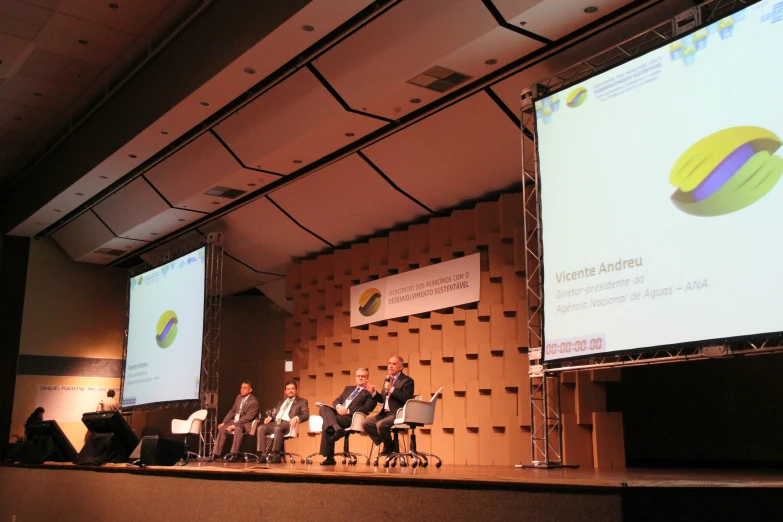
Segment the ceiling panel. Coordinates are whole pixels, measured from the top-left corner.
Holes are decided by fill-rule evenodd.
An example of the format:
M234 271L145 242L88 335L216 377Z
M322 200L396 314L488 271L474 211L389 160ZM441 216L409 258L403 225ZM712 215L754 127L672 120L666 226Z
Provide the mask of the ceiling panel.
M433 209L444 209L521 182L521 148L518 128L488 96L482 92L417 123L366 149L365 154L402 189Z
M631 2L630 0L548 0L537 2L526 1L520 6L520 2L516 0L494 0L494 3L509 24L515 25L552 40L556 40L598 19ZM584 9L590 6L598 8L597 12L585 13ZM530 4L537 4L521 11L519 7L526 7Z
M139 177L99 204L95 208L96 212L116 235L148 240L150 237L129 234L128 231L166 212L170 207L155 191L147 181Z
M171 233L201 218L203 214L177 209L169 208L169 209L155 215L151 218L130 229L118 234L120 236L134 239L151 241Z
M43 27L36 37L35 41L37 48L47 51L53 52L77 59L107 66L118 57L121 52L132 42L134 36L84 20L58 13L54 13L47 24Z
M143 32L170 4L172 0L156 0L152 2L134 2L121 0L113 2L94 0L63 0L58 7L59 12L65 14L130 34L137 35ZM111 4L117 5L117 8L110 8Z
M302 225L334 244L338 244L366 236L427 214L424 209L396 190L375 171L359 155L352 155L310 175L273 193L272 198Z
M385 122L345 111L336 99L325 89L312 72L304 68L219 125L215 130L246 165L283 174L288 174L355 140L383 126ZM355 136L345 136L350 132Z
M225 235L225 249L257 270L267 271L271 268L287 263L294 257L300 257L312 252L317 252L329 247L294 223L265 198L261 198L223 217L200 228L201 232L222 231Z
M0 63L0 79L8 77L16 72L20 68L35 49L34 45L25 39L0 32L0 47L3 51L2 63Z
M38 79L53 83L59 74L63 71L69 60L67 57L51 52L39 50L35 50L25 62L19 71L20 75Z
M282 309L291 313L293 312L293 303L286 298L285 278L282 277L256 287Z
M233 258L229 255L225 255L223 263L223 290L224 294L229 294L245 290L280 278L280 276L260 273L255 271L236 259Z
M61 113L68 107L79 94L79 90L68 87L60 86L45 81L18 75L6 79L0 86L0 100L15 104L38 109Z
M539 48L542 44L512 31L500 28L488 9L479 0L431 0L426 2L401 2L375 22L367 26L319 58L317 66L331 84L353 108L396 119L419 107L410 99L419 99L424 103L437 99L442 94L406 82L436 65L447 67L475 78L492 71L485 62L491 59L497 60L496 67Z
M53 234L53 237L68 254L73 259L78 261L84 256L99 248L105 243L115 238L114 236L98 218L93 212L86 212L81 215Z
M24 2L17 0L4 0L0 5L0 17L7 17L19 21L38 26L43 26L52 14L52 11L32 4L33 3Z

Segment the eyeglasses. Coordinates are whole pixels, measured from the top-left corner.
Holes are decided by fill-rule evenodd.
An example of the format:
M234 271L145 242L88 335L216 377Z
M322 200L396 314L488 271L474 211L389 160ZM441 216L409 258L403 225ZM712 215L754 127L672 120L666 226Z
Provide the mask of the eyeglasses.
M366 379L369 377L366 375L356 375L356 378L361 379Z

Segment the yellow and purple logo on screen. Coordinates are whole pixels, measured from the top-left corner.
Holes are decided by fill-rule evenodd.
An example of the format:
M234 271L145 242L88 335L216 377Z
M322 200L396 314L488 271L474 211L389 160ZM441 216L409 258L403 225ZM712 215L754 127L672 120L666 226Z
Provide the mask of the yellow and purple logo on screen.
M570 91L566 99L566 105L570 108L574 108L578 107L584 103L587 99L588 95L587 89L583 87L579 87Z
M359 305L358 309L361 314L366 317L372 316L379 311L382 303L382 299L381 292L375 288L369 288L360 295L358 303Z
M677 189L671 196L672 203L683 212L697 216L717 216L732 213L753 204L773 189L783 174L783 159L773 155L782 145L781 139L771 131L758 127L742 126L725 129L709 135L695 143L678 158L671 171L669 180Z
M156 326L156 343L161 348L167 348L171 346L176 339L177 333L178 318L175 312L168 310L161 315Z

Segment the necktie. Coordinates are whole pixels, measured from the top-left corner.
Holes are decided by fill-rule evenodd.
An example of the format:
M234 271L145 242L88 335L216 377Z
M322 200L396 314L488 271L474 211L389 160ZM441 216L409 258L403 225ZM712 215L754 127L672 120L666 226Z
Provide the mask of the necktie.
M239 420L241 411L248 397L249 396L245 396L242 401L240 405L239 409L235 415L234 420L236 422Z
M356 389L350 394L348 398L344 401L343 406L347 407L350 403L360 392L362 388L360 387L356 387Z
M279 424L283 419L284 414L286 414L290 406L291 402L291 398L288 398L281 406L281 408L277 415L276 422Z
M384 407L384 411L390 411L389 402L389 397L393 391L396 380L396 376L393 376L390 382L390 386L386 395L386 397Z

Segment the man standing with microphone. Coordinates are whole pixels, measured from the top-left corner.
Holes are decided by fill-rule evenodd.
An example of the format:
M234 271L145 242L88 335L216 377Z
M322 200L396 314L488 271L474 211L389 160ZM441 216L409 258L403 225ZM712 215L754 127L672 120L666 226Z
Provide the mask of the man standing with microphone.
M387 455L395 451L391 431L398 409L402 408L408 400L413 398L414 390L414 379L402 373L404 361L398 354L390 358L387 364L387 370L388 374L384 384L383 392L378 392L372 384L365 384L365 389L370 393L373 400L383 405L379 414L366 420L363 425L364 430L377 446L383 441L383 449L380 455Z

